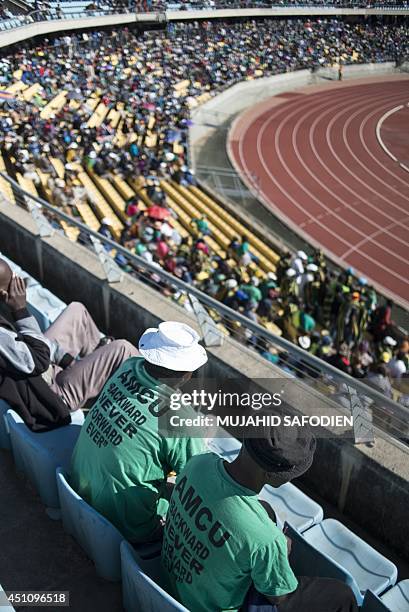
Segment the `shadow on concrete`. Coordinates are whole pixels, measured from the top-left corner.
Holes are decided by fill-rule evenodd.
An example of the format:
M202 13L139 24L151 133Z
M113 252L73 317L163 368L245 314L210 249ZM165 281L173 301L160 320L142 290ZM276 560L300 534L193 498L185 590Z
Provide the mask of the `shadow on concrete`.
M70 612L122 612L121 584L108 582L97 577L93 564L72 538L64 532L61 521L54 521L49 519L39 498L29 483L16 474L11 452L0 450L0 486L1 490L0 513L0 583L6 591L20 590L51 591L70 591ZM16 607L16 610L27 612L37 611L66 610L62 607Z

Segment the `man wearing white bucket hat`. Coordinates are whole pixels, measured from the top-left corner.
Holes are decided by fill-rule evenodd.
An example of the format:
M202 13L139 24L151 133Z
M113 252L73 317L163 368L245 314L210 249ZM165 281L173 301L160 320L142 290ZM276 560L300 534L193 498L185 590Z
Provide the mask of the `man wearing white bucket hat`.
M71 467L71 482L75 490L115 525L128 540L133 543L153 541L161 538L164 518L168 507L166 478L170 471L180 472L190 458L204 450L202 439L182 437L166 438L160 434L158 418L169 409L169 397L173 390L181 386L191 378L192 373L207 362L206 350L199 344L199 335L190 326L177 322L163 322L156 328L148 328L139 340L139 350L142 357L134 357L126 361L106 384L100 396L88 415L74 450Z

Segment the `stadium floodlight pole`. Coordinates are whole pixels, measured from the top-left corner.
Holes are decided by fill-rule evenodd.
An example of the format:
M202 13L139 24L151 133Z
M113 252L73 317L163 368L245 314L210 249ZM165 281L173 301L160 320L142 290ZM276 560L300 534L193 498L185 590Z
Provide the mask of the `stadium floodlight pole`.
M274 334L262 326L184 281L133 253L115 241L102 235L75 219L70 215L61 211L42 199L27 192L4 172L0 172L0 176L13 186L15 191L23 196L36 202L56 216L62 219L71 225L76 226L86 234L95 238L108 245L136 264L137 268L141 268L159 276L170 285L174 286L187 294L192 294L202 303L220 313L228 319L236 321L259 337L281 348L285 351L296 356L301 361L312 368L324 373L347 387L352 387L374 402L383 409L388 409L388 412L403 422L409 422L409 409L384 395L380 392L361 381L341 371L335 367L302 349L288 340Z

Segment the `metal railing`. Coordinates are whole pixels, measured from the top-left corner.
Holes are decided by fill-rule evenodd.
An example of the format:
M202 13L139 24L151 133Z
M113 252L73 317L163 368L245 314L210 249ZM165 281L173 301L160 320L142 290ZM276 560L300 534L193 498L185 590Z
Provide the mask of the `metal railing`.
M128 266L127 271L139 280L180 302L193 295L223 330L234 340L247 345L260 353L260 348L273 347L278 351L279 357L278 367L282 367L283 377L297 377L330 401L332 406L342 412L351 411L351 399L359 398L362 407L371 412L378 434L383 436L388 435L395 443L409 452L409 409L384 395L360 379L353 378L280 336L274 334L264 327L235 311L194 286L183 281L164 270L156 264L148 262L114 241L92 230L72 216L63 212L40 198L25 191L5 173L0 172L0 176L11 185L16 203L27 209L34 207L42 211L57 230L63 232L61 222L79 230L78 242L92 248L92 238L99 240L108 250L124 258L122 263ZM8 201L4 193L3 200Z

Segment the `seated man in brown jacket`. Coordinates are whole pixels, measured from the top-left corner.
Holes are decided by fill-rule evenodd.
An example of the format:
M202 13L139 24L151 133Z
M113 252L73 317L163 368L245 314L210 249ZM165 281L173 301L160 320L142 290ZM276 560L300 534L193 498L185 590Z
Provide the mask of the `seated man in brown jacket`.
M42 431L68 424L71 420L70 413L84 406L87 401L97 396L107 380L127 358L138 355L138 350L125 340L117 340L107 343L100 336L100 332L85 307L79 303L71 303L43 335L35 318L28 312L26 302L26 289L24 280L14 275L6 262L0 258L0 397L10 405L33 431Z

